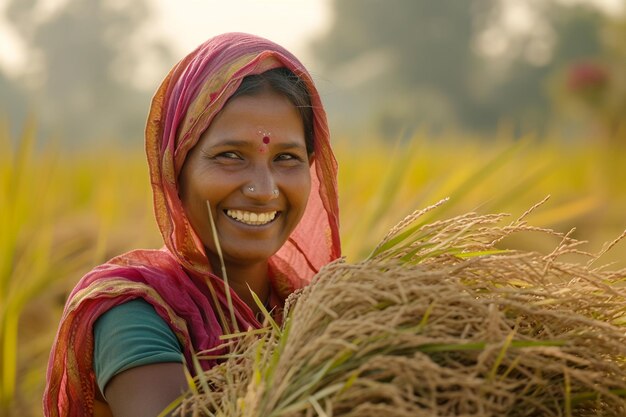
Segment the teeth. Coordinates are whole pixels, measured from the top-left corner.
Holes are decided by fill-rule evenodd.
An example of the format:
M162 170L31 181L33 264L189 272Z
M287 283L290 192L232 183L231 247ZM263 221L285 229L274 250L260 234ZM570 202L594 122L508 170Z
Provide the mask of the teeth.
M240 222L251 225L262 225L268 223L274 219L276 215L276 211L261 213L257 213L245 211L237 210L227 210L226 213L228 216Z

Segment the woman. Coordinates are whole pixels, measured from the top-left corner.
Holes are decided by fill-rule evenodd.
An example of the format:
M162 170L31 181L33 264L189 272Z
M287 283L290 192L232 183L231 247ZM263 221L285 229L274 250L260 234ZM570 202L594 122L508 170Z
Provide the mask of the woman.
M154 96L146 127L146 146L156 217L165 245L161 250L139 250L126 253L94 269L80 281L68 299L50 358L44 404L45 416L155 416L186 388L184 365L193 375L192 353L219 347L221 334L260 327L257 308L251 290L273 311L278 311L289 293L307 284L319 268L340 256L335 160L330 147L328 127L319 95L308 72L292 54L270 41L246 34L230 33L212 38L178 63L169 73ZM212 359L200 362L205 370L216 364Z

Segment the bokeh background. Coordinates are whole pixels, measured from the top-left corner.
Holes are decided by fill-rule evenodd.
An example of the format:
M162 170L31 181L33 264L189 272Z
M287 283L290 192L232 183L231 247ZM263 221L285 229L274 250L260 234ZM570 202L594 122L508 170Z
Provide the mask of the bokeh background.
M392 225L411 212L449 197L448 202L427 216L428 221L472 211L512 213L511 222L549 194L550 198L528 218L528 222L582 239L581 251L601 253L626 227L626 0L277 0L0 0L0 416L39 416L47 356L67 293L84 272L117 254L136 247L158 247L161 243L152 214L151 197L143 152L143 127L152 93L171 66L206 38L225 31L244 31L268 37L292 50L313 73L327 108L340 169L341 223L345 254L350 262L364 258ZM617 242L594 266L625 266L626 242ZM514 244L521 248L549 252L556 243L521 235Z

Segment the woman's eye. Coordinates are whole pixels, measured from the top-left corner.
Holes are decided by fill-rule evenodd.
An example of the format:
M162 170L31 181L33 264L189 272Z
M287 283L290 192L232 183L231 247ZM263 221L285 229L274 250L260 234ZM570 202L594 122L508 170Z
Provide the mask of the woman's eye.
M242 159L234 152L222 152L216 156L217 158L232 159Z
M285 154L279 154L275 159L278 161L302 161L302 158L297 155L288 153L283 153Z

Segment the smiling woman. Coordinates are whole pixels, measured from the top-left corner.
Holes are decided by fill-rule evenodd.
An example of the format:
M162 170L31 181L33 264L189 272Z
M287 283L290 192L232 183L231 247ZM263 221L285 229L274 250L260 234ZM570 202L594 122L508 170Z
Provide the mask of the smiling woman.
M331 149L325 113L313 81L301 63L285 49L263 38L232 32L209 40L174 66L154 96L146 130L146 149L154 198L155 215L166 247L159 250L137 250L120 256L96 268L80 280L68 300L50 357L44 407L46 416L155 416L186 388L185 368L194 375L193 354L210 349L215 356L226 352L220 337L233 331L260 327L257 306L251 291L270 308L278 321L286 296L307 284L320 268L340 256L336 184L336 163ZM215 359L204 359L199 364L206 370L217 364Z

